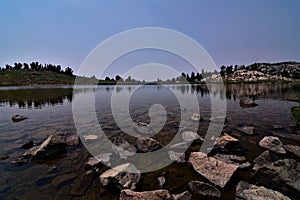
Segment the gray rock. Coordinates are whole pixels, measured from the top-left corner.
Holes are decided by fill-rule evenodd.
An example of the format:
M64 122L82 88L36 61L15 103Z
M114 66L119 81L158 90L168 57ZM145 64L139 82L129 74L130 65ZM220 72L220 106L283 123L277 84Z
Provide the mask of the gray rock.
M123 164L115 167L104 172L104 173L100 175L100 182L105 186L109 184L116 184L116 186L122 189L125 188L131 189L135 189L137 183L140 181L141 175L140 171L133 165L130 163L126 163L128 164Z
M295 155L296 156L300 157L300 147L299 146L291 145L285 145L283 146L286 151Z
M219 153L226 154L243 155L244 153L244 151L238 139L235 138L225 133L220 137L216 139L215 144L213 148L209 154L215 154Z
M171 151L168 151L169 156L172 161L176 161L178 163L183 163L187 162L185 160L185 155L184 151L183 153Z
M238 168L238 166L237 165L229 164L225 162L216 159L212 157L209 157L205 154L201 152L192 152L189 159L189 163L191 164L194 169L194 170L214 184L220 186L221 188L225 187L228 182L231 178Z
M194 113L193 114L191 117L191 120L196 121L200 121L200 114Z
M85 167L88 169L93 169L98 167L102 165L102 164L111 165L109 164L110 158L110 157L112 153L104 153L102 154L101 154L97 156L89 158L87 162L85 163Z
M164 176L161 176L157 178L160 189L161 188L165 185L166 181Z
M262 186L258 186L247 183L247 182L242 181L237 185L236 192L236 200L287 200L291 199L279 192L269 189L266 188Z
M188 147L186 142L180 142L182 143L177 143L171 146L170 145L170 149L187 149Z
M187 143L194 141L195 142L203 142L204 139L195 132L189 131L183 131L182 134L182 140Z
M217 159L225 162L229 164L233 164L238 166L241 169L243 169L251 167L251 165L248 161L244 156L231 155L221 154L217 154L213 156L213 157Z
M278 159L279 161L279 157L276 155L277 154L271 151L267 150L265 151L254 160L254 162L255 164L253 169L256 170L260 167L266 165L272 164L272 163L277 161Z
M14 115L13 115L11 119L12 119L13 122L18 122L22 121L26 119L28 119L28 117L22 116L18 114Z
M192 198L192 194L188 191L184 191L186 192L183 192L179 194L172 194L173 199L176 200L191 200Z
M159 143L159 142L151 138L147 137L139 137L136 142L137 144L137 149L141 152L145 153L146 152L150 152L155 151L161 148L162 147Z
M113 143L114 143L112 146L112 150L117 154L119 154L120 158L125 159L127 159L128 156L131 156L135 154L137 150L134 146L130 144L125 140L120 137L117 137L113 139Z
M266 186L279 191L290 196L298 196L300 191L300 163L292 159L285 159L283 160L279 160L273 163L264 165L258 168L252 175L253 178L261 183Z
M245 126L237 128L238 130L244 133L249 135L253 135L254 133L254 127L252 126Z
M127 190L122 190L120 194L120 200L173 200L172 196L171 195L168 190L156 190L150 191L136 192L126 189Z
M66 147L69 146L75 146L79 144L79 136L77 135L60 134L56 135L50 135L40 146L32 147L22 155L26 158L32 157L32 160L47 160L54 157L59 156L64 153L66 152Z
M267 149L279 154L285 154L286 152L284 148L283 149L283 145L282 143L278 137L270 136L266 136L259 142L259 146Z
M188 184L188 186L193 193L197 193L198 194L202 197L209 198L221 198L221 192L215 187L209 184L203 182L197 181L190 181Z
M246 98L241 98L239 103L241 108L250 108L258 106L257 105L253 100Z

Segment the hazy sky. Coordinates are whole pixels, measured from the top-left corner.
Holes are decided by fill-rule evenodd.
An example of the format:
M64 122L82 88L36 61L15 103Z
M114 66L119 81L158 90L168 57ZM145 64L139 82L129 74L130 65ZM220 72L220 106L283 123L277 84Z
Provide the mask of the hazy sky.
M64 67L71 66L76 72L86 56L99 43L112 35L129 29L141 27L162 27L172 29L184 33L197 41L206 49L217 65L242 64L250 64L255 62L300 61L300 0L221 0L217 1L211 0L126 0L93 0L53 0L49 1L15 0L2 0L0 4L0 66L17 62L25 62L38 61L42 63L60 64ZM134 65L152 62L158 62L171 65L176 63L182 67L178 70L185 70L185 61L173 61L177 59L169 55L149 51L142 53L137 53L121 62L117 62L107 73L112 76L118 73L124 73Z

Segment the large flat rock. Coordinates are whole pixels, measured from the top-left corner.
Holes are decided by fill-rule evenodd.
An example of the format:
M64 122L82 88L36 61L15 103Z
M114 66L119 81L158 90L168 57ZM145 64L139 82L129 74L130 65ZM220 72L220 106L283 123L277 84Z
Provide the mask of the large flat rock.
M225 162L219 160L212 157L209 157L205 154L201 152L192 152L189 159L189 163L191 164L194 169L194 170L214 184L221 187L221 188L225 187L225 186L231 178L236 170L238 169L238 165L229 164Z
M122 190L120 194L120 200L173 200L172 196L171 195L168 190L158 190L150 191L136 192L126 189L128 190Z

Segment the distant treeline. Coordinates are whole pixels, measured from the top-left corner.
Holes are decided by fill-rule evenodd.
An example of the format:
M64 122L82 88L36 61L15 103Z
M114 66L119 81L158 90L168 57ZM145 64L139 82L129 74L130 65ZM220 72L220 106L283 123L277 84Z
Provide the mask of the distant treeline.
M68 67L64 69L59 65L47 64L41 64L38 62L33 62L29 63L14 63L14 65L12 66L8 64L4 65L6 66L2 68L0 66L0 70L22 70L43 71L47 71L59 73L68 75L73 76L73 70L69 67Z

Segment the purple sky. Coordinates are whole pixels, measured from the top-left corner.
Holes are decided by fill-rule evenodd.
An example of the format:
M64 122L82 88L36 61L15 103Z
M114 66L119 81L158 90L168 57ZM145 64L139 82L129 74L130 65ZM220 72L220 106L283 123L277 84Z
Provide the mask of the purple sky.
M210 0L204 1L192 0L187 1L181 0L107 0L103 1L89 0L85 1L71 0L31 1L5 0L0 2L0 66L17 62L25 62L38 61L42 63L60 64L64 67L71 66L76 72L84 59L92 49L102 41L115 34L129 29L141 27L162 27L172 29L184 33L198 42L206 49L217 65L244 64L250 64L256 62L300 61L300 1L294 0L274 0L270 1L264 0L226 0L222 1ZM172 65L177 65L178 70L189 71L184 61L178 61L171 55L164 53L145 51L130 56L122 62L117 62L106 74L112 76L130 69L137 63L157 62Z

